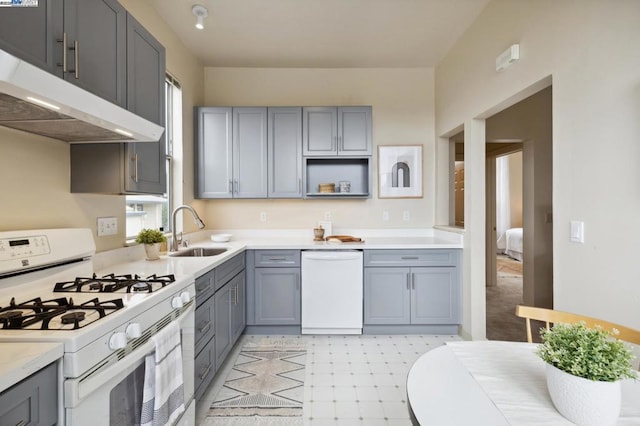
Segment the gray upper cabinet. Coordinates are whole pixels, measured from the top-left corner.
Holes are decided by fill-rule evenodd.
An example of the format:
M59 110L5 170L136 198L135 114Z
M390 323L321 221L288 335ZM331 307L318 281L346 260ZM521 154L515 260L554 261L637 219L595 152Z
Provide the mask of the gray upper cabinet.
M368 106L356 106L352 107L303 107L303 156L367 156L372 154L372 108Z
M233 198L265 198L267 194L267 108L242 107L244 108L233 108Z
M64 33L56 36L66 41L67 45L63 53L66 57L67 69L63 71L63 75L66 80L115 104L125 107L127 102L126 96L127 84L126 80L127 64L126 46L127 28L126 9L115 0L64 0ZM63 57L62 64L66 61Z
M302 107L268 107L268 168L268 198L300 198L302 194Z
M115 0L40 0L37 7L3 8L0 17L0 48L5 50L82 88L120 106L126 107L126 9Z
M51 73L61 73L61 69L56 63L62 59L62 42L57 42L57 39L62 37L62 18L63 10L55 0L39 0L37 7L18 7L2 8L0 15L0 48L26 61Z
M127 109L140 116L164 127L165 123L165 92L164 88L165 74L165 49L148 31L131 16L127 13ZM153 143L126 143L127 151L125 192L160 194L166 192L166 158L165 147L164 134L160 141Z
M166 159L164 135L159 142L130 143L76 144L70 145L71 161L71 192L83 193L134 194L162 194L166 192ZM130 15L126 14L122 16L126 23L125 40L126 55L124 49L119 53L123 55L119 63L126 65L126 97L123 104L128 110L163 127L165 123L165 48ZM112 3L95 0L82 1L82 11L89 13L88 5L96 2L106 6ZM105 12L105 16L112 16Z
M196 132L197 136L196 157L197 174L196 181L196 198L232 198L233 193L232 154L232 108L214 107L198 107L196 111Z
M201 107L196 109L197 145L196 153L197 175L196 197L201 198L266 198L268 191L267 130L267 107L242 107L236 108L214 107Z

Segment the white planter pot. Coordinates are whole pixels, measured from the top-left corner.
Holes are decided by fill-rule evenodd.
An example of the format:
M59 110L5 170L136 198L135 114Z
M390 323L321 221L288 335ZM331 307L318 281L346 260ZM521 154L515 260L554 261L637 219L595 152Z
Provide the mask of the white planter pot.
M144 244L144 246L146 254L146 259L149 260L157 260L161 257L159 257L160 249L160 243L156 243L154 244Z
M547 363L546 370L547 385L552 401L559 412L569 420L581 426L605 426L615 424L621 410L621 391L620 382L602 382L589 380L569 374Z

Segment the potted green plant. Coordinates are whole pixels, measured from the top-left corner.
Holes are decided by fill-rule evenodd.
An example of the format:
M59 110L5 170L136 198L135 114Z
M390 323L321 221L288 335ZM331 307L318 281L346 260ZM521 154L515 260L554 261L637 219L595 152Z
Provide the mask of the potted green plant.
M137 236L135 241L140 244L144 244L147 260L155 260L159 259L160 243L165 242L166 238L164 234L159 230L155 229L151 229L145 228L140 231Z
M638 377L632 366L633 352L627 344L615 338L615 334L600 328L588 328L583 322L574 324L556 324L549 330L543 328L541 332L542 342L535 353L546 362L546 371L547 385L552 401L561 414L576 424L584 426L593 425L603 426L615 424L620 412L620 379Z

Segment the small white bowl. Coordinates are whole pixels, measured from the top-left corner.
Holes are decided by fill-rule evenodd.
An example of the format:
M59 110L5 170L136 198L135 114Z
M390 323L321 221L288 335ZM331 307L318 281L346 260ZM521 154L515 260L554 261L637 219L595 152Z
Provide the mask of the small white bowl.
M232 234L216 234L211 236L211 240L214 242L227 242L231 240Z

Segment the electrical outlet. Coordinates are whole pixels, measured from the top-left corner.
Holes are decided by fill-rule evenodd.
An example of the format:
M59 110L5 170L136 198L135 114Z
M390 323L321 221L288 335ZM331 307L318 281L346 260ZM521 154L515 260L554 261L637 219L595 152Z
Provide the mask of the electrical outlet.
M261 212L260 215L260 221L262 222L266 222L268 219L267 213L265 212Z
M331 211L326 211L324 214L324 219L328 221L332 220L332 215Z
M409 221L410 219L410 212L408 211L403 211L403 221Z
M382 220L386 222L387 221L389 220L389 215L388 211L383 211L382 216Z
M117 217L106 217L102 218L97 218L97 236L102 236L117 235Z

